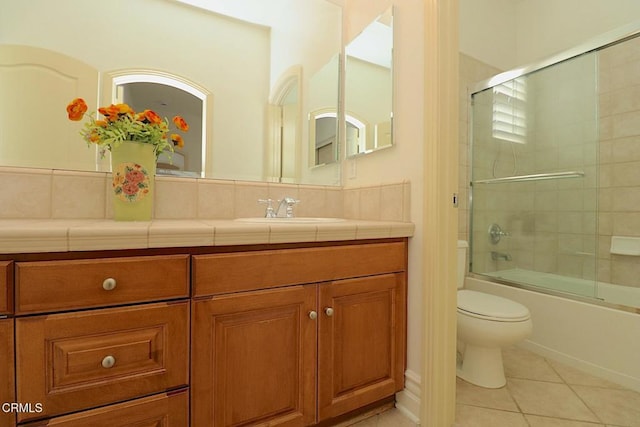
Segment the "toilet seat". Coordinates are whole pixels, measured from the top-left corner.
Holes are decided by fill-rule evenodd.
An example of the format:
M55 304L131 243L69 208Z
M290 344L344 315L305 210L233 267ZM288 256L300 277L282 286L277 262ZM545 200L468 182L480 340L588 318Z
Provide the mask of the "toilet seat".
M519 322L528 320L530 316L529 310L523 305L511 300L497 296L485 293L464 289L457 291L457 303L458 311L462 312L461 314L467 315L481 319L503 322Z

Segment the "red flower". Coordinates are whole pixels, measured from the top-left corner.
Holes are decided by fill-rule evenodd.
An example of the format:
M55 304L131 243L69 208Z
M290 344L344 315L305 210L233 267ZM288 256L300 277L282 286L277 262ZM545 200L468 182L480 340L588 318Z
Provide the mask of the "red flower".
M79 121L82 119L88 108L86 102L81 98L76 98L70 102L66 109L68 114L68 118L73 121Z

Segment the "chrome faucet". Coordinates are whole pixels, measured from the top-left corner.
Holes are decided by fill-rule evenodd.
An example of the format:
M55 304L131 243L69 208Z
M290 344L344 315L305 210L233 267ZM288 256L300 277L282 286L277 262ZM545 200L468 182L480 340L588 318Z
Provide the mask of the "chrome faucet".
M294 218L294 213L293 209L294 205L301 201L288 196L278 201L279 203L277 208L273 208L274 199L259 199L258 202L262 203L267 205L265 212L265 218L275 218L280 216L280 212L283 206L285 206L285 218Z
M510 261L512 260L512 256L511 255L507 253L503 253L494 251L491 251L491 257L493 261L497 261L497 260L501 259L505 261Z
M275 216L278 217L281 209L285 205L285 217L290 218L294 217L293 206L301 201L287 196L282 199L279 202L278 208L275 211Z

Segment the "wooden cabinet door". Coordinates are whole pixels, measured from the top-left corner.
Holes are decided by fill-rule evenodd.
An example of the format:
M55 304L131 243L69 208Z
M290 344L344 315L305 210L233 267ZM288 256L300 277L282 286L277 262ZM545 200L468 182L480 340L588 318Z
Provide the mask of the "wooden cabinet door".
M0 262L0 315L12 313L13 311L13 263L9 261L4 262Z
M318 337L318 412L319 421L340 415L392 395L403 388L405 357L405 274L398 273L342 280L320 285L320 293L318 311L319 328Z
M14 391L14 332L14 319L0 319L0 405L16 402ZM7 411L6 408L0 408L0 426L5 426L10 427L15 426L16 420L16 415L15 411Z
M38 402L42 404L43 412L34 414L24 413L17 414L19 422L29 419L50 417L187 386L189 381L189 301L162 303L19 318L16 322L16 362L17 398L19 402Z
M314 424L315 418L316 321L308 314L315 312L317 287L313 285L231 294L193 302L191 406L192 425L200 427L253 426L300 426Z

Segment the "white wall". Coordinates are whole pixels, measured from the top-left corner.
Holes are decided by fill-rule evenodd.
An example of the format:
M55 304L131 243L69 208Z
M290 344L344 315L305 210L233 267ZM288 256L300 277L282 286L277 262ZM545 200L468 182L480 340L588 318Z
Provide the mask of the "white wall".
M460 52L503 70L514 68L518 63L516 55L517 51L516 40L517 23L516 18L516 7L518 3L513 0L459 0L459 24L460 32L459 36Z
M630 23L640 21L640 2L636 0L521 0L517 3L515 20L518 24L516 34L517 44L516 65L528 64L545 58L555 53L564 51L582 43L596 36Z
M630 23L640 21L640 3L636 0L460 0L460 51L474 58L501 69L506 70L533 63L583 43L597 36Z

